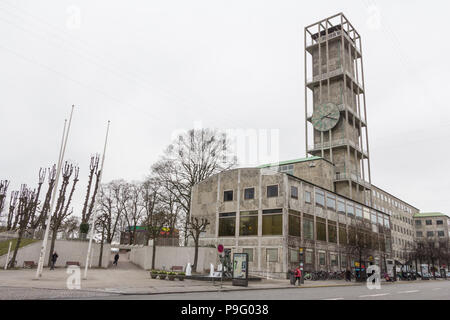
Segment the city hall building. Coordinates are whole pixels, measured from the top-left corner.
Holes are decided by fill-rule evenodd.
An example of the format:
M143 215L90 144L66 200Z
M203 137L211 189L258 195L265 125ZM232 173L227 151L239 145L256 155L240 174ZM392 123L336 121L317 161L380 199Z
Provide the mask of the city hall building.
M304 248L304 270L309 271L338 271L356 267L360 258L350 249L354 247L358 230L363 230L363 237L369 245L362 258L363 264L378 264L384 270L396 260L401 263L405 262L404 248L413 243L415 234L414 216L420 210L371 183L370 159L361 37L344 15L341 13L305 27L305 132L306 158L253 168L242 168L221 172L195 185L192 191L191 216L207 218L210 223L200 240L200 245L205 246L222 244L234 252L247 252L250 260L249 269L251 274L285 277L288 270L299 264L299 249Z

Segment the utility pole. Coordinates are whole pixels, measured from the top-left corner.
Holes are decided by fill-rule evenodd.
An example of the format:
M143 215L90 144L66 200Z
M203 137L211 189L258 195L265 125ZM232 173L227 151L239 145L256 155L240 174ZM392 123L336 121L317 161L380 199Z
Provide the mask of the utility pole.
M90 264L90 255L92 246L92 242L94 234L96 215L97 211L94 205L94 213L92 218L92 222L90 234L90 237L86 259L84 275L83 279L86 280L87 278L87 274L88 268ZM107 129L106 134L103 153L99 179L99 187L101 187L101 182L103 174L104 164L106 149L108 138L110 123L110 121L108 121ZM93 199L93 200L95 204L96 199Z
M67 133L66 130L67 118L65 121L59 156L57 169L57 173L54 186L53 187L52 195L51 204L46 223L46 228L41 248L38 264L36 275L35 279L38 280L42 275L43 267L50 227L52 214L54 209L56 197L56 193L60 175L62 163L63 161L66 147L71 125L74 108L74 105L72 105L68 127L67 128Z
M11 250L12 241L9 242L9 247L7 255L6 262L4 268L6 271L9 263L10 252Z

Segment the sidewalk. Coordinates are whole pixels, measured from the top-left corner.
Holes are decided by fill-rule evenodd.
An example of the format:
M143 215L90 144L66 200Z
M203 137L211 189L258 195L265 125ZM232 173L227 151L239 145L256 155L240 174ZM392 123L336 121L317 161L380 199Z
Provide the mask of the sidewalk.
M7 291L14 288L18 289L74 291L89 293L96 295L103 294L107 295L114 294L127 294L125 295L148 294L202 292L232 291L251 290L278 289L297 289L327 287L352 286L358 286L365 285L365 283L346 282L342 280L318 281L306 281L302 286L294 286L287 280L264 279L260 281L255 281L249 282L249 287L236 287L231 285L231 282L223 282L221 286L220 281L211 282L194 280L174 281L155 279L151 279L149 272L138 268L131 264L119 264L118 268L112 267L108 269L90 269L88 272L88 280L83 280L84 269L81 269L81 290L68 290L66 282L69 276L66 272L66 268L61 268L53 270L44 269L42 278L35 280L36 269L28 270L0 270L0 293L3 293L0 299L8 298ZM402 281L397 283L411 283L414 281Z

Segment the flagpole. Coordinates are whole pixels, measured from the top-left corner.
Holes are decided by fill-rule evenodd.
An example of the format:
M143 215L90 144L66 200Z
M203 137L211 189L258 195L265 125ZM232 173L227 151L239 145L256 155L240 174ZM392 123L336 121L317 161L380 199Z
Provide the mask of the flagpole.
M57 169L57 173L52 193L51 204L46 223L46 228L41 248L37 270L35 279L39 279L42 275L44 261L47 245L50 226L52 213L53 212L56 198L56 193L58 185L62 163L64 156L70 129L71 125L74 108L74 105L72 105L68 127L66 133L67 118L65 121L59 156Z
M96 209L94 205L94 210L91 227L90 233L90 237L86 259L84 275L83 279L86 280L87 278L87 274L88 268L90 264L90 255L92 246L92 242L94 234L96 215L97 210ZM99 180L98 185L100 189L101 187L101 182L103 174L104 164L106 149L108 138L110 123L110 121L108 121L107 130L105 140L103 153L102 158ZM93 200L95 204L96 199L93 199Z

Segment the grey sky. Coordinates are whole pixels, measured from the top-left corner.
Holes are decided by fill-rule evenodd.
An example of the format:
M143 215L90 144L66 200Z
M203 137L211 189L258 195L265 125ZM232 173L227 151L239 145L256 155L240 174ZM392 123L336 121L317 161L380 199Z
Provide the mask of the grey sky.
M182 1L99 1L0 0L0 125L2 136L0 143L0 179L12 179L11 190L21 183L36 184L38 168L56 162L64 118L68 117L72 103L76 108L66 158L80 163L82 178L77 191L75 208L79 211L85 190L90 155L102 149L107 120L111 120L111 132L103 181L119 178L138 180L145 176L177 129L193 127L200 120L203 126L224 129L278 129L280 137L280 159L288 160L304 156L303 27L342 11L362 36L367 99L372 178L374 184L425 211L449 212L450 172L448 168L450 128L450 83L447 79L450 45L446 35L449 5L442 1L378 1L374 0L336 1L292 1Z

